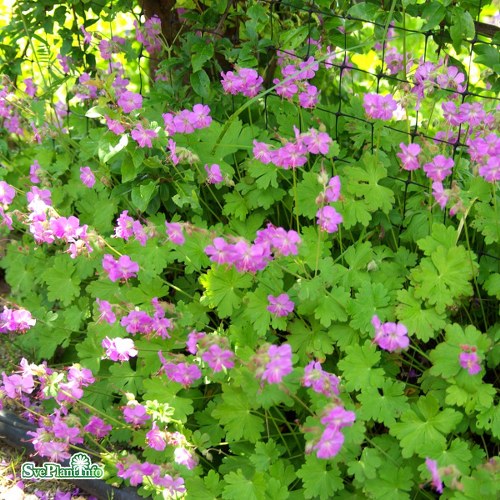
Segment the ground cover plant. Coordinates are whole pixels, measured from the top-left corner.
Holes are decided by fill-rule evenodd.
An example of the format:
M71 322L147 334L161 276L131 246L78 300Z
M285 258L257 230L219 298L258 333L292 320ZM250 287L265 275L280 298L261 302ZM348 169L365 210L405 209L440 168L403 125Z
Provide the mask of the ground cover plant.
M3 58L0 115L2 269L10 290L0 314L1 343L13 342L26 354L11 371L1 373L0 400L38 425L31 439L39 455L53 462L68 458L72 450L88 450L104 467L107 482L137 486L141 495L156 498L290 499L313 498L496 498L500 425L497 397L500 278L498 192L500 173L498 29L494 29L495 6L474 1L312 2L221 1L177 3L169 15L126 2L17 2L0 35Z

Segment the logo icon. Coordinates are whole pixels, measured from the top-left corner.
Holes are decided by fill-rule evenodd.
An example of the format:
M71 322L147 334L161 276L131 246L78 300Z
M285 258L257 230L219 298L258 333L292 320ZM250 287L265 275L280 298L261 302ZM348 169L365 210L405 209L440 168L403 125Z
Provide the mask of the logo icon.
M104 474L103 466L96 464L92 464L90 457L86 453L80 452L72 455L69 461L69 466L65 467L58 463L52 462L47 462L38 468L34 462L26 462L22 464L21 471L21 479L100 479Z

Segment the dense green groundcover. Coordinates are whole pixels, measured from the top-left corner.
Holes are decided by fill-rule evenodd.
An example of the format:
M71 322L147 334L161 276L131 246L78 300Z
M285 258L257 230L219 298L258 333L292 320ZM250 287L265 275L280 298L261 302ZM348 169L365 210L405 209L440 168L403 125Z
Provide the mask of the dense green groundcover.
M24 360L1 378L0 403L32 417L39 427L33 441L39 454L50 460L64 459L72 449L89 449L104 466L108 483L138 485L141 496L233 499L372 498L497 498L499 419L497 402L500 277L499 158L499 41L494 6L478 1L331 2L327 1L196 1L144 2L144 10L128 1L18 1L0 33L3 78L0 90L0 200L2 267L10 292L0 316L0 343L15 342L25 353Z

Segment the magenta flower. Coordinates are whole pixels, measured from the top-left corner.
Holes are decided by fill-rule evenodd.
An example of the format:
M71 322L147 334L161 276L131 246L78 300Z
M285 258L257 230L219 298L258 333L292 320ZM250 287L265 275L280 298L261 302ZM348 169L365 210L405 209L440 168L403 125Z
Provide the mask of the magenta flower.
M197 365L186 363L179 363L167 362L160 350L158 353L164 372L169 379L173 381L181 384L186 387L189 386L202 377L202 374Z
M324 194L324 198L325 202L329 203L337 201L340 197L341 184L339 176L334 176L329 180L328 185L326 189Z
M124 113L129 113L134 110L142 108L142 103L143 99L140 94L129 91L123 91L119 97L117 103L122 109Z
M281 317L287 316L289 314L294 311L294 302L290 300L288 294L284 293L276 297L269 295L268 296L269 305L267 307L268 311L276 316Z
M219 345L213 343L202 355L202 360L205 361L214 372L219 372L234 367L234 353L229 350L225 350L221 349Z
M30 181L35 184L41 182L40 177L39 179L38 174L39 172L41 167L37 160L35 160L33 164L30 167Z
M158 137L157 131L150 129L144 129L141 123L137 123L136 127L131 131L131 137L138 143L140 147L146 147L151 148L153 147L152 143L152 139Z
M166 230L168 238L171 242L177 245L183 245L185 241L185 237L184 237L182 225L180 223L172 222L171 223L165 222Z
M158 451L163 451L166 446L166 442L165 437L163 432L159 430L158 426L154 423L152 428L146 435L146 441L149 447Z
M500 156L491 156L487 161L486 165L481 166L479 169L479 175L484 178L488 182L495 182L500 181Z
M371 322L375 329L375 337L373 342L379 345L379 347L390 352L398 351L407 348L409 345L409 339L407 335L407 329L403 324L399 323L387 322L382 324L378 316L374 315Z
M191 471L198 463L196 456L192 452L187 449L183 447L177 447L174 452L174 462L180 465L183 465Z
M20 331L18 332L23 332L29 329L36 324L36 321L28 310L24 309L13 310L4 306L4 310L0 315L0 333Z
M337 376L322 370L320 362L311 361L304 369L304 376L302 380L302 385L305 387L311 387L316 393L323 394L328 397L332 397L339 394L339 389L338 387L340 382Z
M83 429L84 431L89 433L100 439L105 437L112 430L112 426L106 423L100 418L95 416L91 416L88 423Z
M447 203L449 198L447 193L441 181L436 181L432 183L432 193L434 198L436 202L440 205L441 209L444 209Z
M391 94L388 94L384 96L373 93L368 93L364 95L364 100L363 104L366 113L370 118L386 120L392 119L393 113L397 107L397 102L393 98Z
M334 428L326 427L322 434L320 439L317 444L312 448L316 450L317 457L323 459L327 459L335 457L339 452L344 442L344 435L338 430Z
M459 362L462 368L466 369L470 375L475 375L481 371L480 359L476 352L476 347L473 347L466 345L461 346L462 351L459 355Z
M206 332L201 332L193 331L188 334L188 340L186 341L186 345L187 351L194 355L196 355L196 354L198 350L198 344L200 340L206 337Z
M212 164L210 167L207 163L204 168L208 176L207 178L207 182L211 184L218 184L224 181L220 168L221 167L217 164Z
M35 97L36 92L37 88L32 79L33 78L27 78L23 80L23 82L26 87L25 89L25 93L32 98Z
M415 170L419 168L419 162L417 157L421 151L420 145L414 143L407 145L403 143L400 143L401 152L396 154L401 160L403 169L408 171Z
M345 410L342 406L335 406L327 410L321 419L321 423L328 427L340 430L344 427L349 426L356 420L356 416L354 412Z
M319 209L316 215L318 219L317 222L321 229L329 233L333 233L338 231L338 225L343 222L343 217L331 206L327 205Z
M0 181L0 203L4 204L5 205L10 205L12 202L15 196L15 189L5 181Z
M425 463L427 468L431 474L432 478L432 487L439 493L443 493L443 484L439 472L437 462L428 458L427 457Z
M146 408L140 404L133 405L128 405L124 408L123 413L125 421L128 423L139 426L143 424L151 418L146 412Z
M124 133L125 129L125 127L117 120L112 120L109 116L105 116L105 120L109 130L113 133L117 135Z
M298 97L300 106L307 109L314 108L318 102L319 91L315 86L305 83L305 91L301 92Z
M247 68L242 68L237 72L228 71L227 73L221 72L222 79L221 82L225 92L234 95L241 93L248 97L255 97L259 92L262 86L263 79L255 70Z
M28 394L32 393L35 387L33 378L31 374L21 375L15 374L8 376L3 371L2 375L3 381L3 389L6 395L12 399L16 399L21 397L23 392L24 393Z
M132 357L137 356L138 352L136 348L132 339L118 337L113 339L106 337L102 342L102 347L106 350L105 357L106 357L113 361L128 361Z
M330 144L333 142L331 138L327 133L323 132L319 132L312 128L305 134L301 134L301 139L302 143L306 146L309 153L316 154L328 154Z
M193 106L193 110L191 115L193 119L193 125L195 129L200 129L204 128L209 127L212 121L210 114L210 107L206 105L197 104Z
M123 279L128 279L136 276L136 274L139 270L139 265L135 262L131 260L129 256L123 254L117 261L109 254L105 254L102 263L104 271L106 271L110 280L114 282Z
M282 344L281 346L271 345L267 352L269 359L261 376L261 381L266 381L271 384L276 384L281 383L283 378L287 375L292 372L293 368L292 361L292 352L290 344Z
M254 140L253 143L253 153L254 157L264 164L268 164L272 161L272 157L269 145L265 143Z
M299 235L296 231L292 230L287 231L280 227L278 228L274 228L272 239L272 244L274 248L274 251L283 256L294 255L298 255L298 250L297 245L301 243L301 239Z
M83 184L89 188L92 188L96 182L94 174L90 168L91 167L85 166L87 167L81 167L80 170L80 178Z
M447 176L451 174L454 163L453 158L448 158L442 155L437 155L432 162L425 164L423 168L427 176L434 181L438 181L442 182Z

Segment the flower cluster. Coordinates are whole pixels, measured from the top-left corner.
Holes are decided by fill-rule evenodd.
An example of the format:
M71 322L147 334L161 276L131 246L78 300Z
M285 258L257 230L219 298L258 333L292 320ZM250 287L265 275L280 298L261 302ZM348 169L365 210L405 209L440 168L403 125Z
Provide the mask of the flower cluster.
M308 444L307 451L315 450L317 458L324 459L328 459L336 456L339 452L344 442L344 436L341 431L344 427L352 425L356 418L355 413L344 409L341 405L334 404L326 408L321 417L321 422L325 427L318 441L312 445Z
M403 169L409 171L415 170L419 168L419 163L418 156L421 152L421 148L419 144L413 143L407 145L403 143L400 143L401 152L397 153L397 157L401 159Z
M340 191L341 187L340 178L337 176L327 179L326 172L322 171L318 178L323 185L323 190L316 200L317 205L322 205L318 210L316 214L318 224L320 229L329 233L334 233L338 231L338 227L343 221L342 215L337 212L335 208L330 205L324 205L324 203L332 203L338 201L340 197Z
M212 335L209 336L204 332L191 331L188 337L186 344L187 349L191 354L201 356L201 358L215 373L229 369L234 367L234 353L228 347L228 342L226 338Z
M290 141L280 148L271 149L269 144L253 140L253 153L254 157L264 164L272 163L277 166L286 169L294 169L304 165L307 161L307 153L316 154L328 154L330 145L332 141L331 137L325 132L321 132L311 127L307 133L300 133L295 127L295 141Z
M477 348L474 346L465 345L461 345L461 352L459 355L459 361L460 365L463 369L467 370L470 375L475 375L481 371L480 359L477 353Z
M401 323L388 322L382 323L376 314L372 318L371 322L375 329L375 337L373 341L375 343L381 348L390 352L402 350L408 348L409 344L408 332L406 327Z
M166 131L170 136L178 133L187 134L193 133L195 130L209 127L212 121L210 114L210 110L209 106L201 104L194 104L192 111L185 109L174 114L172 113L166 113L162 115Z
M283 317L289 315L294 309L294 304L286 293L284 293L277 296L268 295L269 304L266 309L272 314L278 317Z
M221 83L225 92L234 95L240 93L249 98L255 97L260 91L263 83L263 78L258 74L256 70L248 68L240 68L237 72L230 71L221 73L222 78Z
M24 332L28 330L36 324L36 319L34 319L29 311L25 309L10 309L4 305L4 310L0 314L0 333L15 332Z
M276 78L272 81L276 86L276 93L280 96L288 100L292 100L294 96L298 94L298 101L300 106L304 108L314 108L318 102L319 94L318 88L307 81L313 79L319 67L318 63L311 55L305 62L296 57L288 57L291 55L278 51L278 63L280 66L283 80Z
M391 94L383 95L372 93L368 93L364 95L363 104L366 114L372 119L391 120L394 112L397 108L397 103Z
M113 361L121 361L119 362L128 361L132 357L137 356L138 352L136 348L132 339L119 337L111 339L107 336L102 342L102 347L107 350L103 358L107 358Z
M131 260L129 256L125 255L120 256L116 261L111 254L105 254L103 258L102 265L104 270L108 275L109 279L114 282L122 279L126 280L130 278L136 277L139 270L139 265L135 262Z
M136 40L144 45L144 48L151 54L159 52L162 47L161 36L162 32L161 25L161 21L159 17L155 15L149 17L141 27L135 19L134 23L136 35Z
M144 247L148 239L148 235L140 221L134 219L128 215L128 210L124 210L119 217L116 222L114 234L112 237L117 238L121 238L128 241L132 236Z
M284 377L293 371L291 346L288 344L283 344L279 346L275 345L265 346L259 349L253 359L256 366L255 375L263 382L267 382L271 384L277 384L281 383Z
M131 311L121 319L120 323L126 330L128 334L135 335L139 332L149 338L153 336L157 336L164 339L170 337L169 331L173 329L173 324L171 320L165 317L165 312L163 308L156 297L151 300L155 311L152 317L145 312L137 309Z
M281 256L297 255L298 251L297 246L301 240L297 232L293 230L286 231L284 228L277 228L270 223L266 229L258 231L254 243L250 244L244 240L240 240L233 244L227 242L224 238L218 237L213 240L212 245L207 246L204 250L209 257L211 261L220 265L225 264L229 266L233 266L240 272L255 272L264 269L269 261L273 260L273 254Z
M158 355L162 364L162 369L169 380L176 382L186 387L189 386L202 377L202 374L198 366L184 362L179 363L175 363L171 361L167 361L163 356L162 352L159 350Z
M164 494L166 498L174 498L185 493L184 481L182 477L173 476L164 472L163 468L166 467L146 462L140 463L134 455L128 455L123 461L117 463L117 476L123 479L128 479L133 487L142 484L147 478L154 485L165 489Z
M302 385L305 387L310 387L317 393L322 394L328 397L333 397L339 394L339 386L340 380L334 375L323 370L319 361L312 361L304 368L304 375L302 379Z
M469 153L474 166L478 169L479 175L483 177L487 182L495 182L500 181L500 138L497 134L491 133L483 137L469 137L466 141L467 146L469 146Z

